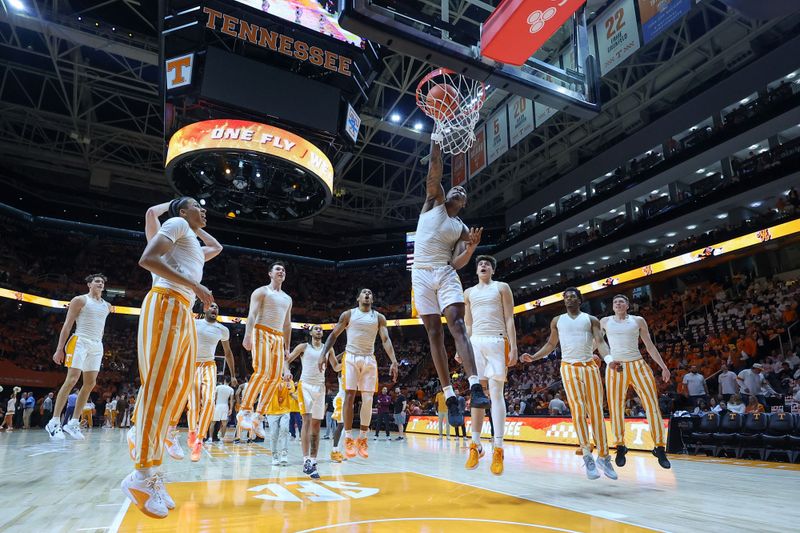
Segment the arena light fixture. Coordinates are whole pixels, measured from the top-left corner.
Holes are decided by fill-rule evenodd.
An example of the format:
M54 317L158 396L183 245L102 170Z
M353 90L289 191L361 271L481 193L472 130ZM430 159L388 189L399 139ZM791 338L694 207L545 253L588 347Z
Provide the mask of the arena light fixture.
M582 268L582 266L578 265L579 266L575 266L574 269L577 270L581 270Z
M740 103L741 104L743 105L749 103L749 98L745 98L741 100Z
M670 232L666 233L666 236L671 238L672 237L676 236L678 234L675 232Z
M206 200L204 199L200 199L199 201L200 205L205 206L206 204Z
M630 252L630 248L626 248L621 251L624 253L628 253Z
M588 261L587 264L588 265L590 266L595 264L597 262L593 261Z
M612 176L612 172L607 172L605 175L605 177L609 177Z
M611 214L615 214L617 211L617 209L611 209L610 212Z
M390 117L390 120L395 123L399 123L401 119L401 116L397 113L392 113Z
M758 201L754 202L753 201L750 205L750 207L755 208L757 208L761 206L762 204L762 202Z
M713 176L716 172L714 171L710 171L705 174L706 178L707 177Z
M697 174L701 174L705 172L705 169L703 168L701 168L696 171Z
M788 79L793 79L796 75L797 74L796 72L792 72L785 77Z
M754 150L758 148L759 148L760 145L759 144L755 144L750 146L749 147L750 150Z
M651 193L652 194L658 194L659 190L657 188L656 190L652 190Z
M688 230L693 230L697 228L697 225L693 224L686 226L687 231Z
M414 130L417 131L421 131L423 126L421 122L416 122L413 127Z
M602 256L601 259L605 261L610 259L610 256Z
M721 213L716 216L716 218L721 219L719 220L725 219L729 216L728 215L727 213Z
M655 244L657 241L657 239L649 239L647 242L650 244Z
M549 279L547 278L541 278L540 280L541 282L545 282Z
M25 4L20 0L9 0L9 4L14 10L19 11L23 11L23 12L27 10Z
M580 189L576 189L574 192L574 194L578 194L582 191Z

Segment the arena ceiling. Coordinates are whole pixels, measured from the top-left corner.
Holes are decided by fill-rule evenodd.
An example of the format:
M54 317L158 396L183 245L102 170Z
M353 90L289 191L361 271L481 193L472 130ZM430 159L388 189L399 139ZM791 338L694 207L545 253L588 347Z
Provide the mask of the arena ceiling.
M162 106L159 90L157 2L146 0L0 0L0 144L1 180L21 196L81 213L100 213L126 227L148 205L174 195L163 174L164 148ZM798 15L758 23L738 16L714 0L702 2L685 18L602 79L603 112L591 120L579 119L560 113L469 182L471 200L465 219L501 228L505 209L588 159L613 140L630 133L674 107L683 98L744 65L797 30ZM333 204L321 215L292 227L291 238L297 243L330 247L382 242L412 228L424 196L425 156L429 149L430 122L415 109L413 92L419 79L433 67L422 60L381 49L381 69L361 107L362 124L359 141L352 153L338 153L333 160L336 173ZM467 35L478 35L478 28L497 1L449 0L449 20ZM541 60L560 51L571 35L562 29L539 54ZM441 17L441 1L418 0L415 6L429 17ZM221 218L226 230L261 236L270 229L253 225L235 226ZM486 116L503 103L508 94L493 89L482 112ZM589 1L590 18L609 2ZM416 122L424 123L421 132L414 128Z

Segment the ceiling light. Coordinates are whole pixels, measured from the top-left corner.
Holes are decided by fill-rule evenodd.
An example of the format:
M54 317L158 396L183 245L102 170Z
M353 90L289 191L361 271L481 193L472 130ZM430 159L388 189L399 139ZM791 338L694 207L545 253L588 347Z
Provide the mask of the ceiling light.
M583 224L579 224L578 227L579 228L583 228L584 226Z
M548 207L555 207L555 203L551 203Z
M26 8L24 3L20 0L9 0L9 3L12 8L18 11L26 11Z
M206 206L206 200L204 199L200 199L199 203L204 206L205 204Z
M759 144L755 144L750 146L749 147L750 150L754 150L758 148L759 148Z
M547 278L541 278L540 281L545 282L547 281Z
M669 194L665 192L666 193L661 193L660 197L661 195L661 197L665 197L669 196Z
M769 151L769 149L768 148L764 148L760 150L759 149L759 154L761 154Z
M400 122L401 118L401 116L397 113L392 113L390 117L390 119L391 121L396 123Z
M588 260L587 265L591 265L590 266L595 264L597 262L593 261L589 261Z
M578 194L582 191L579 189L578 189L574 191L574 194Z
M678 234L675 232L670 232L666 233L666 236L671 238L672 237L676 236Z
M609 260L610 258L610 256L602 256L601 259L605 261L605 260Z
M624 253L628 253L630 252L630 248L626 248L621 251Z
M750 207L755 208L759 207L763 204L761 203L763 202L757 201L750 204Z
M697 225L693 224L691 225L686 226L686 229L691 230L693 230L697 228Z
M574 268L575 270L579 270L583 268L580 266L575 266Z
M749 98L745 98L740 101L740 104L744 104L743 105L748 103L749 102Z
M614 209L610 210L610 213L613 214L617 212L617 209Z
M423 126L421 122L417 122L416 124L415 122L413 129L416 131L421 131Z
M605 177L609 177L612 176L612 172L607 172L605 175Z
M647 242L650 244L655 244L657 241L657 239L649 239Z
M228 168L225 169L225 174L228 174L228 176L231 172L232 171Z
M717 172L711 171L710 171L706 173L706 177L708 177L712 176Z
M792 72L786 76L787 79L791 79L795 77L796 76L796 72Z
M728 214L726 213L723 213L719 214L715 217L721 220L727 218L728 216Z
M232 211L229 211L226 215L227 218L232 219L236 218L236 213Z
M697 174L701 174L705 172L705 170L706 169L702 168L696 171Z
M651 193L652 194L658 194L659 190L657 188L656 190L652 190Z
M535 282L532 282L531 285L536 285L539 283Z

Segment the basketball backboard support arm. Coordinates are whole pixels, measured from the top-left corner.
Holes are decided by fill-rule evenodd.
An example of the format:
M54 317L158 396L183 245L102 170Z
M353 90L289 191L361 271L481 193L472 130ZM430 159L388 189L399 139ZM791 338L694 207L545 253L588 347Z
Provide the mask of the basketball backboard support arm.
M593 58L588 57L588 42L584 11L579 11L573 18L573 23L576 28L577 44L575 52L578 56L579 72L570 72L534 58L521 67L514 67L480 57L477 46L467 46L436 35L444 30L432 27L427 33L411 25L418 22L408 16L375 4L372 0L340 0L340 24L346 29L364 38L401 53L422 59L438 67L444 67L470 78L566 112L579 118L591 118L601 110L597 97L599 81ZM539 76L537 72L569 85L578 87L582 90L573 90Z

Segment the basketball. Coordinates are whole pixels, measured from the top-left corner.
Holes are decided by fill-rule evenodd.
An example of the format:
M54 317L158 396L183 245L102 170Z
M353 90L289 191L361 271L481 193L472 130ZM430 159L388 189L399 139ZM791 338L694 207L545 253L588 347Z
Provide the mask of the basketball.
M436 84L431 89L426 97L426 105L432 116L435 120L449 119L453 117L458 109L460 102L460 97L458 91L452 86L448 84Z

